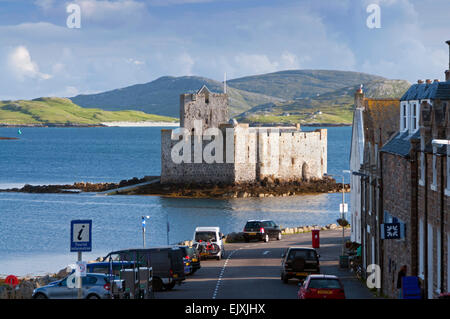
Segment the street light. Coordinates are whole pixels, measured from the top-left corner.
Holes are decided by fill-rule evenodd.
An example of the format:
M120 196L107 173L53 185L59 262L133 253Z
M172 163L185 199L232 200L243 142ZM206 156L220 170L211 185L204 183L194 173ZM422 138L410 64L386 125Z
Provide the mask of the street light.
M142 228L143 244L143 248L145 248L145 240L146 224L146 219L150 219L150 216L146 215L148 216L142 216Z

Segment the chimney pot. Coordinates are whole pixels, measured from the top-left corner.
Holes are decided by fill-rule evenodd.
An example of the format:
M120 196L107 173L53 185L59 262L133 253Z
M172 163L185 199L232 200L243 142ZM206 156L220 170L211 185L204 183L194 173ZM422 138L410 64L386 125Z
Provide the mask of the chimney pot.
M422 84L425 82L422 80L418 80L417 82L418 84Z
M440 82L439 79L434 79L433 83L434 82L435 83L439 83Z
M431 84L432 83L431 79L426 79L426 84Z

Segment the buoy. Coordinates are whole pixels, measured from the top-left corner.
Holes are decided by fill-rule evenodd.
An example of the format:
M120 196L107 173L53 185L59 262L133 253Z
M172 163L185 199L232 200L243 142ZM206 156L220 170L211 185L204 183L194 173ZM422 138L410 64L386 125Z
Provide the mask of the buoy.
M18 129L18 134L21 135L22 133L20 129Z

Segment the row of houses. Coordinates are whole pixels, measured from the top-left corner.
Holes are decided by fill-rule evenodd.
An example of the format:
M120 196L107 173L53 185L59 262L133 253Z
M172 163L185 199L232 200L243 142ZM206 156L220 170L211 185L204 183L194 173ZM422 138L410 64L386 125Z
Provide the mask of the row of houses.
M408 276L418 276L425 298L436 298L439 294L450 291L450 265L448 261L450 254L450 147L444 143L450 139L450 62L449 69L445 73L445 81L433 80L419 81L411 86L401 99L374 99L366 98L361 88L355 94L355 103L350 161L351 176L351 240L361 244L362 263L365 269L372 264L379 265L381 270L381 294L390 297L398 297L397 276L400 268L406 264Z

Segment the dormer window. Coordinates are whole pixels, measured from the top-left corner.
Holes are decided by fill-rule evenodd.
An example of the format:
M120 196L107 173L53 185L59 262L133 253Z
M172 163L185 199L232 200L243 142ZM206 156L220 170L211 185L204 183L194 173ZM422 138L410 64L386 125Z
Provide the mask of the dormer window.
M418 104L416 103L412 103L411 108L411 131L413 132L417 130L418 124L418 115L417 117L418 109Z
M408 103L407 101L403 101L401 102L400 113L400 131L403 132L407 130L408 130Z

